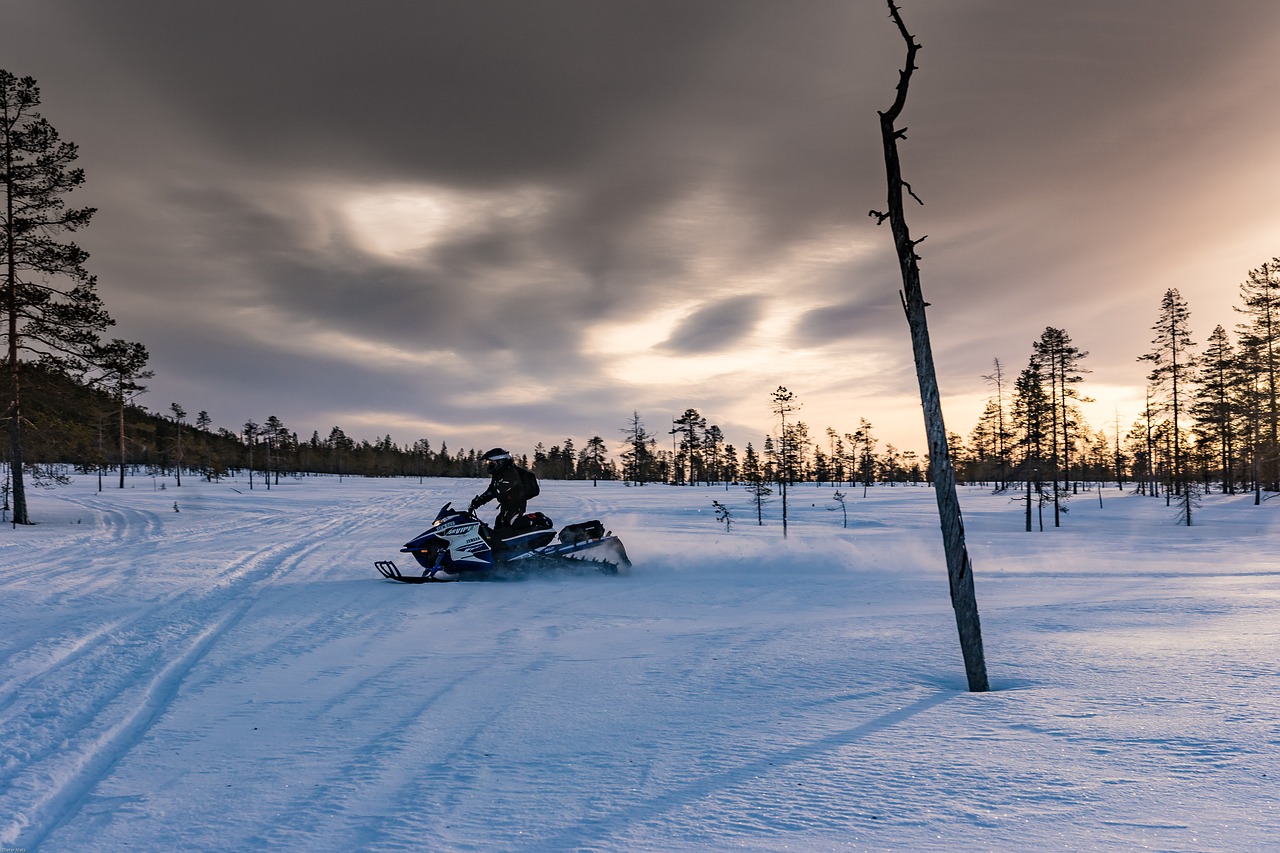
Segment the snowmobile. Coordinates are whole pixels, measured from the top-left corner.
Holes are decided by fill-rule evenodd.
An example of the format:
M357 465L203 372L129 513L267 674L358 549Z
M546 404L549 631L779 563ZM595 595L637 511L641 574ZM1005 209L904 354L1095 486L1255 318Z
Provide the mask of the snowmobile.
M517 518L510 529L495 530L480 520L474 511L456 509L446 502L429 529L405 544L400 552L412 554L422 570L420 575L404 574L392 560L376 561L375 566L384 578L405 583L414 583L521 579L532 574L558 570L591 571L614 575L631 566L622 542L596 520L566 526L557 533L550 518L539 512L528 513Z

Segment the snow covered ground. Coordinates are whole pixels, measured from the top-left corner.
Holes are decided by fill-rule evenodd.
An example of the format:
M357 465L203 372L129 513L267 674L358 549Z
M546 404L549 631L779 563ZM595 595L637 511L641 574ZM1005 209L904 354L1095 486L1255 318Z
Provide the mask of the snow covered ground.
M975 487L962 490L992 685L990 694L966 693L931 491L924 487L849 489L847 530L828 487L793 491L791 537L782 540L776 500L759 528L743 490L548 482L535 505L561 524L599 517L624 539L636 567L627 575L556 577L523 582L408 586L383 580L372 567L425 527L445 499L465 500L483 488L479 481L305 479L273 487L137 479L123 492L81 477L71 487L31 495L36 528L0 531L0 846L35 851L191 850L690 851L694 850L1274 850L1280 838L1280 500L1254 508L1251 498L1207 497L1194 528L1177 527L1163 501L1111 492L1075 497L1065 528L1027 535L1019 506ZM731 531L715 521L712 499L734 508Z

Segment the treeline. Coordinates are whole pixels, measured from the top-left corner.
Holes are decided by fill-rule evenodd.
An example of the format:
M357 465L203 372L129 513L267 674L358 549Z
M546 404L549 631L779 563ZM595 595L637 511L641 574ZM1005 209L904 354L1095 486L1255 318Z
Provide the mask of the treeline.
M23 366L27 392L26 456L47 466L70 467L79 472L143 472L180 478L194 475L208 479L252 475L275 482L282 476L323 475L381 477L487 477L479 457L485 448L450 448L423 438L403 445L387 435L374 440L354 440L339 426L303 437L274 415L233 430L214 426L206 410L191 416L180 404L171 404L165 413L151 412L134 401L122 404L119 395L37 362ZM815 441L803 420L791 422L777 435L763 435L759 452L751 441L742 453L725 439L723 431L692 407L672 423L672 449L664 448L635 412L613 445L597 434L578 447L572 436L551 445L538 441L531 453L516 451L516 460L545 479L628 480L635 483L714 484L753 479L798 481L840 482L859 474L899 483L925 480L924 460L911 451L900 451L891 444L879 455L871 424L864 419L856 432L840 434L828 427L826 446Z
M23 365L27 428L24 439L27 458L41 461L28 469L39 480L57 468L72 468L79 472L143 472L177 477L196 475L213 481L228 476L256 475L266 482L277 482L281 476L320 475L383 477L487 477L479 457L484 449L436 447L425 437L407 445L397 444L389 434L374 441L353 439L335 425L324 437L317 431L302 439L276 416L245 424L238 430L214 427L209 413L201 411L191 418L181 405L172 403L166 413L154 413L133 402L123 405L111 392L39 363ZM550 479L617 479L620 475L603 439L595 437L578 451L571 438L548 449L538 444L532 456L517 456L518 461Z
M1257 503L1280 486L1280 258L1251 270L1241 288L1241 318L1234 337L1218 324L1201 349L1192 338L1189 309L1176 290L1166 292L1156 312L1150 348L1135 357L1149 367L1146 405L1135 421L1092 427L1081 414L1088 357L1065 330L1049 327L1033 342L1026 366L1014 374L997 358L988 377L993 393L967 440L953 433L949 442L958 481L1016 493L1025 502L1028 528L1051 509L1052 523L1061 524L1067 501L1089 484L1114 483L1176 504L1186 524L1199 496L1211 489L1228 494L1252 490ZM94 384L84 384L48 366L26 365L28 458L75 467L78 471L134 470L178 477L196 475L210 479L247 474L277 483L281 476L484 477L479 448L450 448L424 438L402 445L388 435L372 441L351 439L340 427L302 437L274 416L231 430L214 427L203 410L192 418L176 403L165 414L151 413ZM929 457L879 440L865 417L854 430L813 429L798 415L778 417L774 431L739 448L698 409L689 408L658 431L651 431L635 411L610 442L596 434L579 446L572 437L516 455L518 461L545 479L613 480L680 485L741 483L920 484L930 481ZM785 412L800 412L791 394Z
M1031 506L1052 504L1056 524L1066 495L1077 492L1081 481L1133 482L1139 491L1178 506L1180 519L1189 526L1200 496L1211 489L1228 495L1250 490L1259 504L1265 492L1280 491L1280 278L1280 257L1249 271L1240 288L1242 322L1236 323L1234 337L1219 323L1209 335L1202 350L1194 338L1189 307L1177 289L1166 290L1156 313L1150 349L1135 356L1149 367L1145 404L1137 419L1126 426L1117 417L1109 432L1089 426L1078 409L1088 353L1075 346L1067 332L1049 327L1033 345L1030 360L1012 381L998 359L988 379L995 390L964 451L964 469L970 480L992 482L997 488L1022 487L1026 493L1028 529L1031 523Z

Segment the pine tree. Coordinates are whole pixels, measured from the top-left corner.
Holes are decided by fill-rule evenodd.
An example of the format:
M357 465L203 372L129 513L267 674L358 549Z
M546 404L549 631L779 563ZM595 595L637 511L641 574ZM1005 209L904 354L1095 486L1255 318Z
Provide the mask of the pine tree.
M991 438L993 454L996 462L995 483L997 489L1007 488L1011 464L1010 447L1013 436L1012 430L1006 420L1004 368L999 358L994 358L993 363L993 373L982 377L985 381L995 386L996 393L989 401L982 417L989 423L988 432Z
M1244 307L1236 310L1249 316L1249 322L1240 326L1243 346L1248 346L1254 357L1253 366L1259 378L1261 418L1258 440L1260 444L1256 458L1267 460L1259 473L1272 491L1280 490L1280 384L1280 257L1272 260L1249 272L1246 281L1239 286Z
M765 500L772 492L772 488L768 485L766 476L753 445L749 441L744 456L742 471L746 490L751 496L757 510L758 527L763 525L763 507Z
M902 453L893 443L886 443L886 447L878 466L883 475L883 479L892 487L896 486L898 482L902 477Z
M72 167L79 154L76 145L62 141L55 129L36 111L42 100L34 78L19 78L0 68L0 183L3 187L3 207L0 211L0 260L3 264L3 311L9 381L7 411L12 475L13 521L19 524L30 524L24 485L22 358L29 357L79 373L88 368L99 334L113 323L95 292L96 282L83 266L89 254L72 242L59 242L58 236L87 226L95 212L92 207L68 208L64 197L84 183L84 170Z
M837 431L829 425L825 431L828 438L828 449L829 471L833 484L837 486L841 485L844 477L844 456L842 442Z
M1050 424L1052 404L1045 391L1039 362L1034 356L1030 363L1020 374L1015 383L1013 401L1013 416L1016 432L1016 446L1021 452L1019 469L1025 484L1025 528L1028 533L1032 531L1032 500L1033 490L1039 498L1037 503L1043 507L1043 479L1046 449L1051 430Z
M1255 495L1255 505L1260 504L1265 461L1268 446L1266 421L1267 399L1265 351L1261 341L1252 335L1242 335L1239 341L1236 365L1239 373L1238 401L1242 423L1241 428L1242 454L1248 460L1246 477Z
M626 427L621 430L624 435L624 449L622 455L625 480L641 486L652 479L655 456L656 438L648 433L638 412L633 410L633 414Z
M1151 444L1149 439L1150 431L1145 417L1140 417L1133 424L1125 437L1126 454L1131 460L1131 473L1137 485L1135 490L1137 494L1147 495L1153 481L1153 462L1150 450Z
M95 367L94 383L109 391L114 401L118 423L119 488L125 488L126 452L125 409L132 399L147 390L139 381L150 377L154 374L145 368L149 355L143 344L114 339L108 344L95 347L92 356Z
M1098 492L1099 506L1102 506L1102 494L1106 479L1112 466L1111 453L1111 442L1104 430L1099 430L1092 437L1088 445L1084 476L1086 480L1096 480Z
M689 408L673 422L673 434L679 435L679 445L675 460L681 481L694 486L702 472L702 436L707 424L706 418L693 408ZM687 479L682 476L686 468L688 472Z
M261 435L261 426L255 421L249 420L242 426L242 433L247 450L248 489L253 490L254 461L253 461L255 448Z
M562 470L562 476L566 479L576 479L578 475L576 468L576 454L574 442L571 437L567 437L562 445L560 467Z
M417 463L417 469L419 484L423 483L424 480L427 475L428 465L432 454L430 442L426 437L418 439L414 444L412 451ZM314 433L310 445L315 446L318 442L318 434Z
M170 404L170 409L175 425L175 466L176 486L181 488L181 476L183 464L182 429L187 413L181 405L175 402Z
M594 487L598 485L598 479L603 475L605 462L607 457L607 450L604 439L599 436L593 436L587 443L582 453L582 459L585 464L585 471L581 465L579 470L592 480Z
M1040 365L1042 378L1047 381L1049 392L1051 429L1049 446L1053 480L1054 526L1060 526L1060 507L1061 501L1059 478L1061 473L1061 489L1070 489L1071 453L1075 420L1068 400L1080 397L1074 386L1082 380L1079 362L1089 354L1074 346L1069 335L1064 330L1047 327L1039 340L1032 345Z
M1198 389L1191 408L1191 413L1199 439L1197 445L1215 449L1221 481L1221 491L1225 494L1235 494L1234 465L1239 442L1238 431L1238 403L1239 375L1236 351L1223 327L1218 324L1207 340L1206 348L1198 363Z
M348 466L350 465L350 457L354 449L354 443L339 426L333 426L326 442L330 450L332 472L337 474L340 482L342 482L345 470L344 463ZM447 447L442 443L441 450L441 456L447 460ZM247 429L250 424L245 424Z
M779 386L771 395L771 412L780 419L779 441L777 447L779 466L777 472L781 490L783 537L787 538L788 526L788 513L787 498L789 482L795 477L796 449L793 443L795 439L793 429L794 423L789 425L787 419L789 415L799 410L800 406L796 401L795 394L783 386Z
M1118 490L1123 491L1124 475L1127 459L1121 445L1121 439L1119 413L1117 409L1115 417L1112 453L1111 456Z
M702 438L702 454L705 476L708 483L717 482L723 479L722 464L722 457L724 445L724 433L718 425L712 424L705 427Z
M855 448L856 464L859 478L863 484L863 497L867 497L867 490L876 477L877 467L876 447L878 440L873 433L874 426L865 418L861 418L859 428L853 435L852 443Z
M737 484L741 475L737 451L734 445L726 443L722 453L722 475L725 481L726 491L731 483Z
M267 418L262 428L260 435L265 438L264 447L267 457L264 469L264 479L267 489L271 490L273 475L275 480L275 485L278 485L280 445L281 434L284 430L282 421L274 414ZM383 445L380 441L376 449L381 450Z
M1172 435L1172 459L1171 480L1175 493L1186 498L1183 503L1185 524L1191 526L1192 501L1185 491L1190 487L1186 475L1181 429L1181 420L1194 376L1194 362L1190 350L1196 345L1191 340L1188 326L1190 313L1186 303L1175 288L1169 288L1162 299L1159 317L1152 329L1157 333L1152 342L1154 350L1138 358L1154 365L1148 379L1164 393L1165 406L1170 415L1170 427Z

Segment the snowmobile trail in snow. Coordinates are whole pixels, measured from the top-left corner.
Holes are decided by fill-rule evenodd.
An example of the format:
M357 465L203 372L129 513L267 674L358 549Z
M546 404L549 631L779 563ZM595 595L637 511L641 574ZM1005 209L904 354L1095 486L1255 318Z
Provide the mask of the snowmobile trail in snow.
M255 602L261 588L281 580L322 547L323 538L298 544L276 545L228 562L197 587L180 589L134 609L130 616L109 621L55 643L68 651L38 663L38 652L31 648L8 659L26 673L12 673L6 664L5 692L0 698L0 731L10 748L21 749L24 759L22 773L0 769L0 788L12 802L11 824L0 831L0 840L15 843L20 836L35 846L73 815L88 792L146 733L176 695L188 673L223 635L236 626ZM116 582L136 583L140 564L165 557L155 541L159 533L152 513L107 512L108 541L95 546L94 567L113 564L130 566ZM359 524L360 519L349 516L314 520L321 535L339 535ZM54 782L42 790L30 790L25 778L32 774Z

